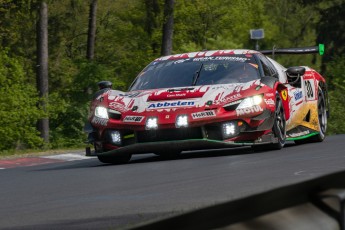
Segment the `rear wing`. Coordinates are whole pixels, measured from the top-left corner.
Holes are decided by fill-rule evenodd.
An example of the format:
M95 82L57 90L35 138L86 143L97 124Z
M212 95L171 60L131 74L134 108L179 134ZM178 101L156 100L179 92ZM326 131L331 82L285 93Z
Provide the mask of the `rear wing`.
M294 48L287 48L277 49L273 48L272 50L263 50L259 51L260 53L265 54L272 54L270 55L279 54L305 54L318 53L321 55L325 54L324 53L324 44L320 44L317 46L306 47Z

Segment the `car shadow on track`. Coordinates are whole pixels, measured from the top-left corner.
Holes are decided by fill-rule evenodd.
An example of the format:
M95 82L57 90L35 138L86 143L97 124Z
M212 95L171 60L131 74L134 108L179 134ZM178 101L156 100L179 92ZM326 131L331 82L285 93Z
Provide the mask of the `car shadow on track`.
M242 155L255 154L261 154L265 152L269 153L270 151L262 151L254 152L251 147L237 147L233 148L212 149L204 150L186 151L173 158L169 158L152 154L143 154L133 155L129 163L125 164L117 164L119 165L112 164L102 163L95 157L88 160L79 161L67 162L56 164L52 167L52 165L46 167L42 169L37 169L34 171L39 171L62 170L66 169L87 168L107 167L114 166L124 166L128 165L146 163L150 163L164 161L171 161L201 158L227 157ZM284 148L296 146L294 143L287 143ZM271 150L274 151L280 151L278 150Z

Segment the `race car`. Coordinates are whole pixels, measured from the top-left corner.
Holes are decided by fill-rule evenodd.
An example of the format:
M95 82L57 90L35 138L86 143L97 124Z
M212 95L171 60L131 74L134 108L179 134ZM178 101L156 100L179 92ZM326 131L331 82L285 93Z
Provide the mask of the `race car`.
M103 81L98 84L100 89L94 96L85 130L88 134L88 142L94 145L94 152L87 148L86 155L95 156L102 162L115 164L128 162L133 154L152 153L165 157L178 156L182 151L221 148L240 146L250 146L255 150L281 149L288 139L298 143L323 141L325 137L329 107L325 78L313 69L306 66L297 66L286 68L264 54L304 54L321 52L324 46L320 46L258 51L241 49L204 51L178 54L157 58L140 72L126 92L113 90L111 81Z

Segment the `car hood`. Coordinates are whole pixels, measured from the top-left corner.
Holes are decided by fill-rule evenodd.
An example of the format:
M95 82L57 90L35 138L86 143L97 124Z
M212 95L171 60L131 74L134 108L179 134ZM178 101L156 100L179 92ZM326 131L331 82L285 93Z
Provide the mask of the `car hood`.
M217 106L222 106L238 100L242 98L254 95L260 93L259 90L264 86L259 79L245 83L209 85L182 87L137 91L125 92L114 90L110 90L95 99L106 103L108 108L122 113L130 111L140 113L145 111L160 110L173 110L191 108Z

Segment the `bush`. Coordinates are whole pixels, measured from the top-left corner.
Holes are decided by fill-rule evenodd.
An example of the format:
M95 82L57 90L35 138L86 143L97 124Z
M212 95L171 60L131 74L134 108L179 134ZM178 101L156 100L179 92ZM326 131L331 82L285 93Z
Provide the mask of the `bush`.
M23 64L16 58L9 57L6 51L0 51L0 118L0 135L1 139L0 144L0 151L12 149L34 148L42 145L42 141L36 128L36 123L39 118L43 116L43 112L39 110L36 106L39 100L37 92L33 86L27 83L28 81L24 73Z

